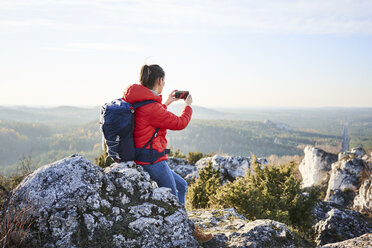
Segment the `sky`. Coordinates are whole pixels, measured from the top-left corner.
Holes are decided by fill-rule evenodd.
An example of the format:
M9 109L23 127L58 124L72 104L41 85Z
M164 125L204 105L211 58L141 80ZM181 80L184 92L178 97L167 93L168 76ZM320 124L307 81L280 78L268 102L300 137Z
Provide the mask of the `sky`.
M372 107L372 0L269 0L265 1L213 0L165 0L161 1L77 0L0 0L0 105L55 106L65 105L76 106L98 106L122 96L123 91L127 85L138 82L140 69L143 64L159 64L165 71L165 86L163 93L164 100L173 89L189 90L193 98L193 104L210 108L231 107Z

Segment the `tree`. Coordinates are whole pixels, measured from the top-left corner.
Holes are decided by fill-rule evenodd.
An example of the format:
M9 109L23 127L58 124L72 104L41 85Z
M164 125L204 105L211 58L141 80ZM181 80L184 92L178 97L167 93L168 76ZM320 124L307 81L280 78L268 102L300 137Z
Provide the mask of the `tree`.
M186 197L186 206L188 209L207 208L211 207L211 197L217 190L222 184L222 179L220 169L214 169L211 162L205 167L199 171L199 176L194 183L189 186L188 191Z

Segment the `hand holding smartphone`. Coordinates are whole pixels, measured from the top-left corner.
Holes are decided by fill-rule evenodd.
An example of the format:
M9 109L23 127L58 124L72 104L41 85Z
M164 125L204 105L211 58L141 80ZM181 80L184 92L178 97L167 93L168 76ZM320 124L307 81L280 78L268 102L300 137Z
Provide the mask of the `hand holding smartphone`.
M189 95L189 91L176 91L175 94L175 98L180 99L184 99L185 101L188 95Z

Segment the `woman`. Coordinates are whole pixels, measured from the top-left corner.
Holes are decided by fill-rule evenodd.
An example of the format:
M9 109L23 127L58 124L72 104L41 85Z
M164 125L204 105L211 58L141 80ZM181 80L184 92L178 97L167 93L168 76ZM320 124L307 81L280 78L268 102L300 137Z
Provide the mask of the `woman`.
M163 69L158 65L146 65L142 66L140 74L140 84L134 84L130 85L125 89L123 99L132 104L138 102L148 100L153 100L154 102L143 106L136 109L135 116L135 127L133 135L136 149L144 148L137 158L136 163L140 165L149 173L152 180L156 181L159 187L168 187L181 203L185 205L185 197L187 190L187 182L181 177L170 169L167 164L168 155L165 152L167 145L167 141L166 137L167 129L174 130L182 130L189 124L192 114L192 107L191 109L192 98L190 94L185 100L185 106L181 115L177 116L167 110L167 106L179 99L175 99L175 90L170 94L166 102L162 105L162 96L161 94L165 84L164 80L165 74ZM199 228L196 228L195 235L198 240L203 242L210 239L212 235L206 235L201 232Z

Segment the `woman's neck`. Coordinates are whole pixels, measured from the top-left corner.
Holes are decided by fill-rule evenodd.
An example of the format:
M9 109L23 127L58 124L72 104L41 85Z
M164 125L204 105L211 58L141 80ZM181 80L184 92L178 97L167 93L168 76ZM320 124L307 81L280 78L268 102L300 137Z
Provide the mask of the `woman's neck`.
M159 96L158 91L157 93L154 89L150 89L155 95Z
M162 94L161 93L160 88L158 85L155 85L152 90L154 92L158 95Z

